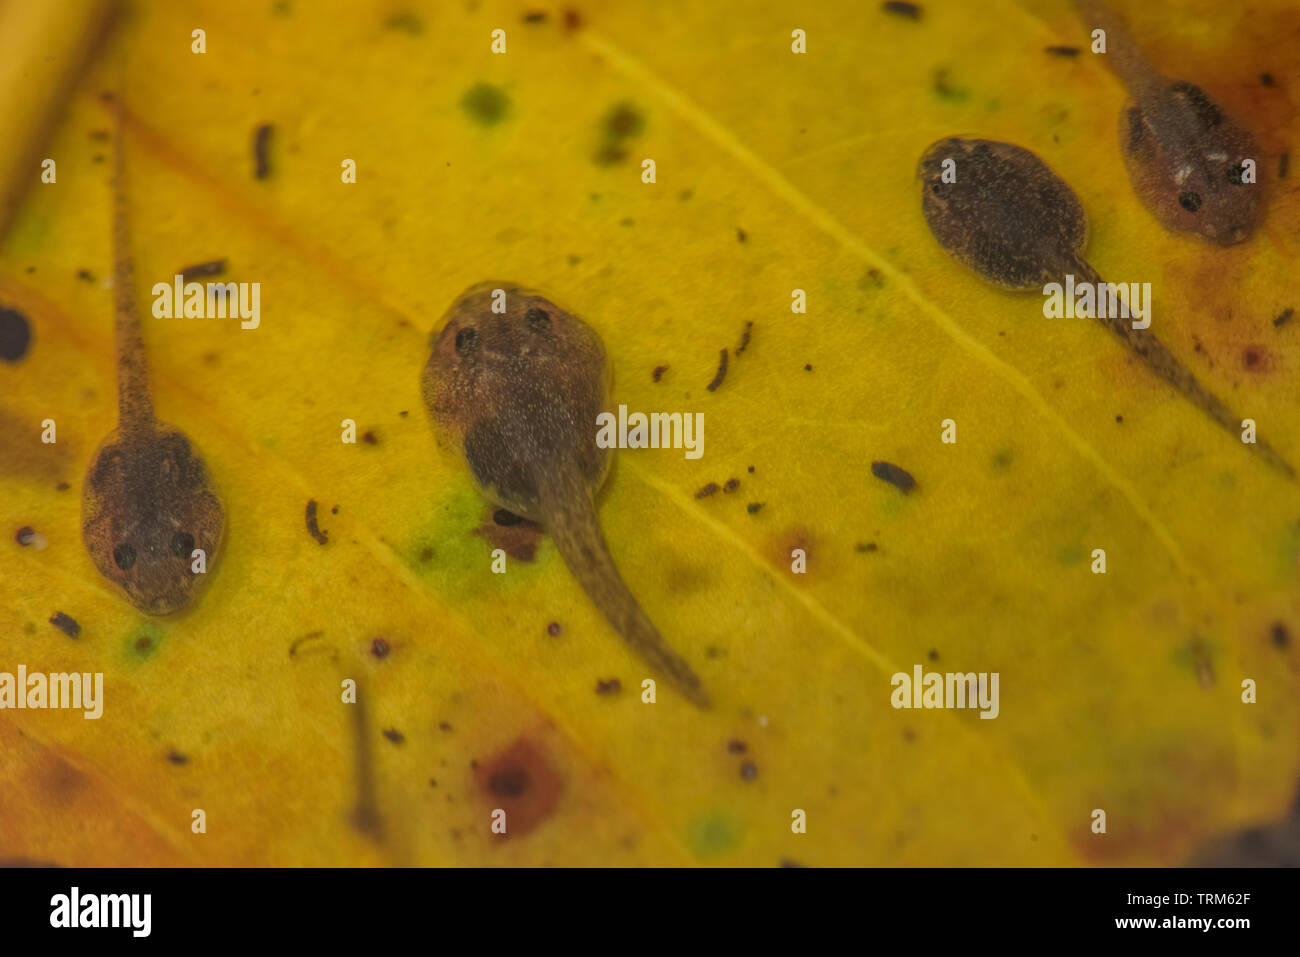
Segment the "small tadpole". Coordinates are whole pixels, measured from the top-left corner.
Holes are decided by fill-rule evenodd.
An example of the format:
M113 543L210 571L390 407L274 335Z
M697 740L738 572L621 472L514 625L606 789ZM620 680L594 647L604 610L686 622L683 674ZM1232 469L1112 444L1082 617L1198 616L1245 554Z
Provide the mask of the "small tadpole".
M951 256L989 282L1004 289L1061 295L1064 284L1105 286L1082 253L1089 227L1082 205L1073 190L1033 152L1010 143L952 136L933 143L923 154L917 168L924 217L934 237ZM1206 388L1148 328L1134 328L1127 309L1107 308L1094 317L1159 377L1239 440L1242 417ZM1296 470L1262 438L1246 447L1293 480Z

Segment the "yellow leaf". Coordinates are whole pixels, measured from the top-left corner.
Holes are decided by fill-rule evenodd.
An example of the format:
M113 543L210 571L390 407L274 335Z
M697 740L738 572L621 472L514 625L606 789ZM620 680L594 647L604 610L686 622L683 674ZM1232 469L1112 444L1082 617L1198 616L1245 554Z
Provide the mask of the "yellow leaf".
M929 143L955 133L1006 140L1035 151L1077 192L1092 223L1087 257L1111 281L1152 281L1159 336L1293 461L1300 459L1300 320L1272 321L1299 304L1295 179L1277 176L1299 94L1292 5L1144 4L1129 14L1154 63L1201 84L1251 123L1265 150L1269 218L1251 243L1220 249L1163 230L1132 194L1115 141L1123 91L1098 62L1043 52L1086 35L1065 2L927 3L916 20L867 4L589 2L526 19L518 3L140 2L71 96L47 149L60 160L57 186L32 186L0 249L0 306L25 316L33 335L22 359L0 363L0 490L9 524L0 554L0 671L104 673L103 717L63 709L0 712L0 858L84 864L1060 865L1181 863L1208 840L1285 813L1297 782L1300 507L1295 489L1089 323L1043 320L1038 297L997 291L948 257L925 227L914 168ZM541 290L599 330L614 371L613 401L636 411L703 412L706 454L694 461L677 449L622 450L600 501L601 522L624 576L666 638L700 673L715 705L702 713L661 684L653 706L640 700L646 671L581 592L544 534L498 524L461 463L437 445L418 388L431 330L462 289L494 276ZM96 571L80 540L80 492L88 461L117 421L112 338L110 132L120 56L125 58L126 156L137 287L157 411L201 448L227 511L226 542L198 604L179 618L144 618ZM152 318L148 290L190 265L225 259L222 281L261 283L261 321ZM891 677L914 669L999 674L999 712L894 708ZM910 492L872 473L877 461L914 476ZM81 626L76 639L49 623L59 611ZM489 570L496 546L510 551L506 575ZM496 808L513 823L504 839L490 830ZM45 418L57 420L57 443L39 441Z

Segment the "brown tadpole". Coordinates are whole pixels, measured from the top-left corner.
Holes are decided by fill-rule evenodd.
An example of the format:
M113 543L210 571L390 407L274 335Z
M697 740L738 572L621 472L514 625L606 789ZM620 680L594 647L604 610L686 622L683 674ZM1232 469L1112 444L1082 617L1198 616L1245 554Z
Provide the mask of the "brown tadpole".
M699 677L661 635L620 576L600 527L593 498L608 474L612 453L596 445L597 415L609 409L610 372L600 337L588 324L534 291L501 281L475 284L454 300L434 336L421 381L424 400L437 430L454 441L469 467L477 486L493 503L515 514L543 524L574 577L630 648L695 704L707 708L708 700Z
M922 184L922 209L932 234L950 255L991 283L1005 289L1038 292L1070 275L1097 288L1104 282L1082 256L1089 226L1082 206L1074 192L1033 152L1010 143L952 136L933 143L923 154L916 172ZM1200 382L1149 329L1134 329L1131 319L1114 315L1097 315L1097 321L1112 332L1159 377L1239 440L1242 418ZM1249 446L1269 464L1294 480L1296 470L1262 438ZM1093 309L1100 313L1114 313L1113 309Z
M1193 233L1215 244L1230 245L1246 240L1253 234L1264 216L1262 184L1245 174L1247 160L1258 166L1262 154L1253 134L1238 124L1200 88L1190 82L1163 77L1147 59L1121 20L1101 0L1074 0L1087 31L1104 29L1107 47L1102 58L1127 89L1129 99L1119 114L1120 152L1135 192L1154 217L1170 230Z
M114 204L114 285L116 354L118 370L118 428L103 441L87 471L83 485L82 538L99 572L119 587L135 607L149 615L167 615L187 607L212 572L224 531L224 511L201 455L184 433L155 419L135 290L127 217L122 95L116 97ZM197 548L204 552L204 572L193 571Z

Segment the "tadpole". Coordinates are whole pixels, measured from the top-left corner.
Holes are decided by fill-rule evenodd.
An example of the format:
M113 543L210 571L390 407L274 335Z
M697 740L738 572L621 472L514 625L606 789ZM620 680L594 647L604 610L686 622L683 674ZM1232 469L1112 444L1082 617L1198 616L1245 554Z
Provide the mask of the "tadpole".
M916 172L922 183L922 209L931 232L948 253L993 285L1012 290L1041 292L1047 283L1063 282L1067 273L1098 288L1104 281L1082 256L1088 233L1087 218L1077 196L1036 154L1011 143L951 136L934 143L923 154ZM1134 329L1126 316L1098 315L1096 319L1113 333L1155 373L1235 437L1240 437L1242 419L1198 380L1149 329ZM1295 469L1263 439L1257 439L1254 449L1271 465L1294 479Z

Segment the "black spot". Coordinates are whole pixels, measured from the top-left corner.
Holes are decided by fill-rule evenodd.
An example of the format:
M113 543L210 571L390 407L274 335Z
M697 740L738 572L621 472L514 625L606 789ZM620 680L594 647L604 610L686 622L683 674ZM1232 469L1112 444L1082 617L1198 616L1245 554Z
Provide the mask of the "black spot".
M521 18L524 23L532 24L545 22L548 15L546 11L542 10L525 11Z
M857 543L855 546L855 551L859 553L866 553L878 551L878 545L874 542L868 542L866 543Z
M180 766L187 764L189 760L187 756L173 749L168 752L167 759L170 763Z
M616 693L621 690L621 681L617 678L612 678L607 680L598 680L596 688L596 693L601 695Z
M515 526L521 524L525 519L505 509L499 509L494 510L493 516L493 520L496 525L506 527Z
M917 4L900 0L887 0L880 5L885 12L916 21L920 21L922 14L922 8Z
M217 276L224 273L226 265L226 259L220 259L188 266L179 271L183 282L193 281L199 278Z
M1081 52L1079 48L1074 46L1060 45L1055 45L1044 48L1044 52L1056 56L1067 58L1076 58Z
M765 503L761 502L753 502L747 504L746 508L748 513L752 515L760 511L763 507Z
M81 629L79 623L69 616L59 610L49 619L49 623L58 628L70 637L75 639L79 636Z
M186 532L181 531L176 533L173 537L171 544L172 551L178 557L184 559L189 559L195 547L195 541L192 535Z
M734 477L727 480L723 488L724 493L732 493L738 489L740 485L740 480Z
M659 382L663 374L667 371L668 367L667 365L660 365L655 368L652 373L653 382Z
M1268 87L1275 87L1275 79L1271 73L1267 72L1260 73L1260 81L1263 86Z
M562 628L558 622L550 622L547 627L547 632L549 636L556 637L561 634Z
M79 269L76 275L78 279L89 283L93 283L95 279L94 275L89 270L82 268L84 269Z
M1182 207L1188 211L1194 213L1198 211L1202 203L1202 200L1199 194L1193 191L1185 191L1179 194L1179 202Z
M389 728L382 732L385 738L395 745L401 745L405 740L405 736L399 731L393 728Z
M720 490L720 486L715 482L710 482L698 489L695 495L695 499L702 499L714 495Z
M730 739L727 744L727 749L729 753L736 754L742 754L746 752L747 748L747 744L743 740L735 739Z
M135 564L137 557L136 551L132 545L128 543L121 543L113 550L113 557L116 565L123 570L129 570Z
M1273 319L1272 323L1275 327L1279 327L1289 320L1294 315L1294 308L1288 308Z
M35 538L36 533L32 527L28 526L23 526L17 530L15 538L18 544L25 546L30 545Z
M536 332L542 333L550 331L551 327L551 320L549 314L543 309L536 307L532 307L527 312L525 317L529 328Z
M317 518L318 503L313 499L306 504L305 513L305 517L306 527L309 533L319 544L324 545L328 543L327 533L319 528Z
M371 654L376 658L381 660L387 657L390 653L391 647L388 641L381 637L378 637L372 640L371 647Z
M476 349L478 345L479 337L477 330L471 327L466 327L458 330L455 341L455 351L464 358Z
M1271 630L1271 636L1274 646L1280 648L1286 648L1289 644L1289 635L1285 624L1279 621L1274 623Z
M254 171L255 179L266 179L270 174L270 144L273 127L269 124L260 124L255 128L253 137Z
M0 307L0 359L11 362L16 362L25 356L31 340L30 326L27 319L20 313L11 309Z
M714 392L722 383L726 375L728 364L728 349L723 349L720 353L719 364L714 378L706 387L707 391Z
M891 463L880 461L872 463L871 469L874 476L893 485L905 493L910 492L915 486L915 480L912 475L900 467Z

